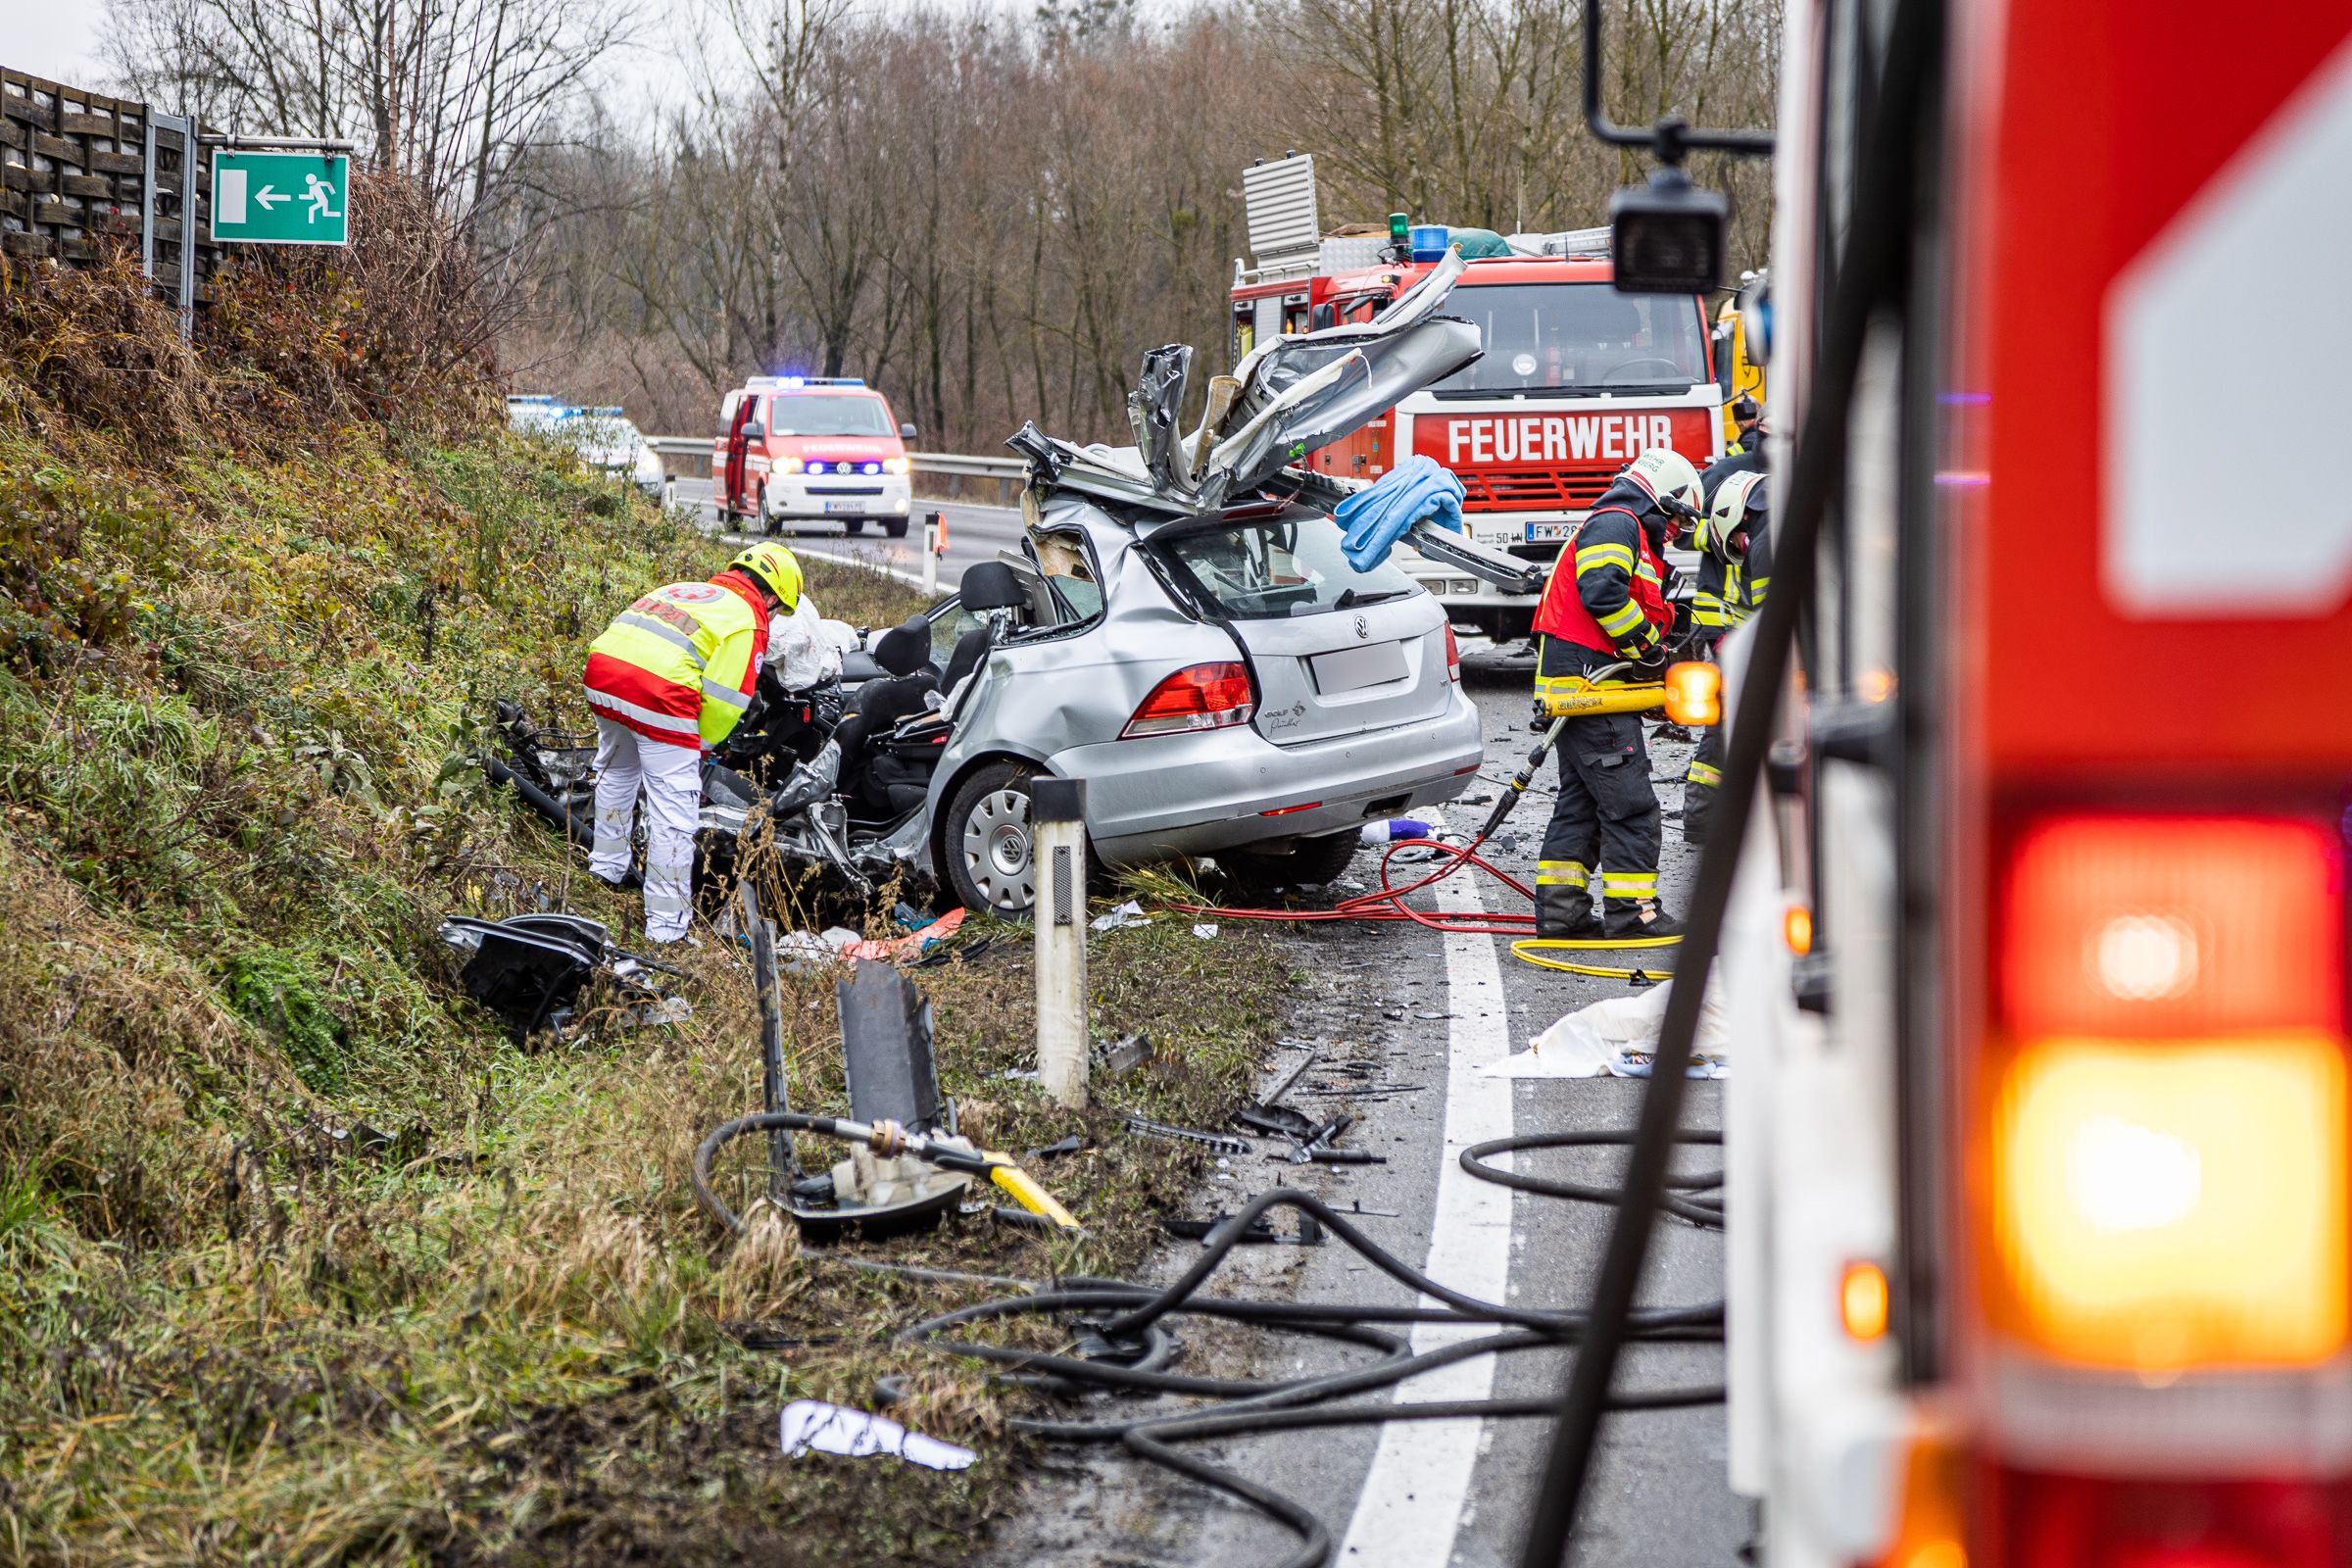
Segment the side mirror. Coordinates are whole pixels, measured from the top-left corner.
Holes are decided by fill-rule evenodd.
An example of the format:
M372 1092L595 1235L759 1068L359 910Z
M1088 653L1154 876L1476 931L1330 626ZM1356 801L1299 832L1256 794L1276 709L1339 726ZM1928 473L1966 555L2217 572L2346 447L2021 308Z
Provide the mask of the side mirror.
M917 427L909 421L900 424L899 430L900 438L908 443L917 439Z
M742 438L748 441L760 441L764 439L766 434L765 427L760 421L752 420L743 425L740 432Z

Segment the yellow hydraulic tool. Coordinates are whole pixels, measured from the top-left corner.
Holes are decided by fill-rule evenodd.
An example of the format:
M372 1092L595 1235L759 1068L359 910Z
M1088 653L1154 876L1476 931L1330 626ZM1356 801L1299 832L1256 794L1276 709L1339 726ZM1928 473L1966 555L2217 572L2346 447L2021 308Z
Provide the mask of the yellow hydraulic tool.
M974 1150L961 1143L911 1132L894 1122L882 1121L867 1126L846 1120L838 1122L835 1135L863 1143L885 1156L906 1152L940 1167L972 1175L983 1175L1021 1205L1059 1229L1075 1231L1083 1227L1047 1190L1004 1152Z

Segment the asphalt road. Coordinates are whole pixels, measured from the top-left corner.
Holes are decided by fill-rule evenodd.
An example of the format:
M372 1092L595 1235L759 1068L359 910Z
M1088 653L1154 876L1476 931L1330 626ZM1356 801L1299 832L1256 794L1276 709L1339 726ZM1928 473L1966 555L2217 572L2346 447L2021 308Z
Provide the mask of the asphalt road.
M942 592L952 591L965 567L995 558L999 550L1017 546L1022 531L1017 508L935 502L916 497L908 538L895 541L882 536L878 525L869 523L863 533L851 537L842 523L815 520L797 523L784 538L797 553L824 556L885 568L917 582L922 575L921 537L923 517L934 510L945 514L950 547L939 562L937 581ZM715 530L719 523L709 478L676 480L672 495L673 503L693 513L706 526ZM749 537L727 532L720 537L735 540Z
M1314 1040L1321 1062L1368 1058L1379 1083L1418 1086L1386 1099L1293 1095L1301 1108L1355 1107L1365 1118L1345 1141L1388 1156L1387 1165L1326 1168L1236 1158L1195 1211L1213 1214L1274 1185L1300 1184L1336 1202L1399 1212L1360 1222L1382 1245L1451 1285L1525 1305L1581 1306L1589 1295L1611 1218L1606 1209L1508 1192L1460 1173L1452 1150L1492 1137L1547 1130L1631 1127L1642 1085L1620 1079L1495 1080L1476 1073L1474 1063L1516 1051L1562 1014L1604 997L1631 995L1630 983L1540 970L1514 958L1504 939L1441 935L1418 926L1296 926L1297 959L1309 976L1292 1035ZM1329 1524L1345 1568L1503 1568L1514 1563L1549 1432L1546 1422L1395 1423L1196 1446L1306 1504ZM1003 1568L1117 1563L1168 1568L1247 1568L1283 1559L1294 1539L1250 1509L1123 1455L1063 1451L978 1563ZM1726 1489L1727 1427L1721 1406L1612 1417L1589 1490L1578 1568L1731 1567L1753 1528L1752 1508ZM1410 1294L1336 1244L1243 1249L1219 1293L1403 1304ZM1491 762L1447 823L1467 836L1528 750L1526 662L1472 658L1467 682L1485 716ZM1722 1297L1723 1236L1666 1219L1657 1234L1642 1299L1660 1304L1713 1301ZM1565 1366L1560 1352L1473 1361L1405 1386L1404 1397L1476 1398L1556 1395ZM1186 1369L1253 1367L1261 1377L1338 1369L1351 1353L1290 1338L1227 1337L1195 1324ZM1635 1347L1619 1368L1620 1389L1714 1385L1725 1377L1719 1345ZM1556 774L1547 766L1542 795L1532 791L1488 853L1502 867L1530 882ZM1696 858L1679 840L1680 782L1659 783L1668 817L1663 886L1670 906L1684 906ZM1520 1168L1601 1183L1614 1181L1621 1155L1557 1152L1522 1157ZM1446 907L1525 908L1505 886L1445 883ZM1652 734L1652 774L1678 781L1690 747ZM1691 1124L1719 1126L1720 1086L1691 1085ZM1362 852L1348 877L1367 886L1378 879L1377 852ZM1265 1086L1298 1063L1296 1050L1274 1050ZM1188 1248L1160 1259L1158 1278L1181 1267ZM1715 1167L1716 1152L1702 1151L1688 1168Z

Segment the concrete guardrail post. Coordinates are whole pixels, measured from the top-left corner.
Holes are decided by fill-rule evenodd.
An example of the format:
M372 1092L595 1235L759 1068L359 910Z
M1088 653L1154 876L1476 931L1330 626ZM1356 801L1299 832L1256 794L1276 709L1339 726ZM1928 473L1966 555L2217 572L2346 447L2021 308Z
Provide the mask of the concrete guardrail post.
M1031 833L1036 878L1033 915L1037 1003L1037 1056L1041 1085L1056 1104L1081 1110L1087 1105L1090 1042L1086 970L1087 876L1083 781L1040 776L1031 785Z

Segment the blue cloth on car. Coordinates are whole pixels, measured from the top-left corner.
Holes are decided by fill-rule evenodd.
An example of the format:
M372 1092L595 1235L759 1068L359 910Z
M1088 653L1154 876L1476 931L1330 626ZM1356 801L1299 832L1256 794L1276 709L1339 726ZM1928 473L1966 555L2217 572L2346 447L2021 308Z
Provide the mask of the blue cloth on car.
M1344 553L1353 569L1364 573L1386 561L1396 544L1414 523L1425 518L1457 532L1463 530L1462 485L1451 472L1425 455L1412 454L1370 487L1344 500L1333 514L1344 531Z

